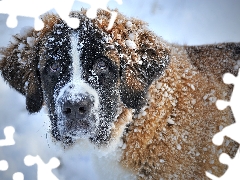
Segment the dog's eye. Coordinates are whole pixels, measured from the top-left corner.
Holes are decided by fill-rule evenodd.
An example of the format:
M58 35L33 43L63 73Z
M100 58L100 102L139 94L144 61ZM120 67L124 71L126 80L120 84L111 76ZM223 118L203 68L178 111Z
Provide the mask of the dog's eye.
M107 72L108 68L108 67L107 63L106 63L104 58L100 58L100 60L99 58L97 62L94 66L94 68L95 72L102 73L103 73Z
M58 63L55 63L51 65L50 68L52 72L55 72L59 70L60 69Z
M98 62L97 66L99 70L106 70L107 67L105 62L103 61L99 61L101 62Z

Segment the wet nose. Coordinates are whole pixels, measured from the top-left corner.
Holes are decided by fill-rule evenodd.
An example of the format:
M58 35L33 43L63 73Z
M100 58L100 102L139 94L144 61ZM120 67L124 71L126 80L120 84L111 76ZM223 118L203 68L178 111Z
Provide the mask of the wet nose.
M79 97L75 100L67 100L63 105L63 115L64 113L66 117L72 119L76 118L79 119L86 117L90 112L92 107L93 107L93 100L87 95L80 94L76 97Z

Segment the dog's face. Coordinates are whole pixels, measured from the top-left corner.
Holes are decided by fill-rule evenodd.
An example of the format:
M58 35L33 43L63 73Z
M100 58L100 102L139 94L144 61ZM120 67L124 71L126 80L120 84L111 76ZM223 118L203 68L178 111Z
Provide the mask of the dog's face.
M32 32L36 38L36 42L34 46L30 47L26 40L27 37L18 37L18 42L3 51L4 57L1 64L2 75L12 86L26 96L26 104L29 112L36 112L41 109L43 102L46 104L51 121L53 137L66 145L70 145L78 139L87 138L93 143L99 146L108 144L112 137L114 129L118 129L117 124L118 118L121 114L123 108L134 109L138 112L145 103L145 98L148 88L154 79L163 73L168 63L168 49L158 42L155 36L146 30L139 33L136 42L136 47L128 46L127 41L128 37L123 41L119 41L119 34L114 33L123 25L117 25L109 32L106 31L84 15L76 14L74 15L80 19L79 29L71 29L63 21L59 19L52 24L52 28L45 32ZM25 44L25 48L20 52L10 53L13 49L18 49L20 43ZM125 34L133 32L133 29L123 29ZM20 55L22 61L27 59L24 65L19 60ZM16 75L24 78L16 79ZM140 23L138 26L137 28L141 28ZM14 71L9 71L10 67Z
M40 47L40 73L45 99L54 128L53 133L54 137L63 141L68 141L77 138L87 137L94 141L107 141L109 137L111 127L118 113L120 107L119 78L119 65L110 58L106 56L108 49L105 34L94 29L89 21L84 21L77 30L68 28L64 23L55 25L53 31L43 38L42 47ZM116 50L113 46L111 50Z

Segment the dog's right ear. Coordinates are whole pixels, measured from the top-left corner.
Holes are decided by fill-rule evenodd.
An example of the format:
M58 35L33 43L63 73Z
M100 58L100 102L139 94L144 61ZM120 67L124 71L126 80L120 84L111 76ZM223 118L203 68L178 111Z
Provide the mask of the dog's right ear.
M14 88L22 94L26 96L26 106L27 110L31 113L37 112L41 109L43 102L43 92L41 87L41 83L40 74L38 68L39 59L38 54L38 49L36 43L37 33L34 29L30 30L24 30L20 34L13 36L13 42L6 48L2 48L0 51L2 58L0 62L0 70L4 80L8 82L10 86Z

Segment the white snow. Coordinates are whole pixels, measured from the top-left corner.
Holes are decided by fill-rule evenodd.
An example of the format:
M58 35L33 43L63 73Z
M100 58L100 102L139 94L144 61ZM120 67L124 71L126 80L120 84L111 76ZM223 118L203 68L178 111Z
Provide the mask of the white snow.
M132 22L131 21L127 21L126 23L126 27L129 28L133 27L132 26Z
M215 97L210 97L209 99L212 103L216 102L217 98Z
M33 29L34 28L30 26L27 26L23 27L20 31L19 35L22 37L24 37L28 35Z
M221 124L219 127L219 131L222 131L223 127Z
M177 144L177 149L180 150L182 149L180 148L182 148L180 144Z
M27 90L29 83L27 80L24 85L24 89Z
M18 50L21 51L26 47L26 45L22 43L21 42L18 46Z
M135 33L130 33L128 37L129 37L129 39L133 41L133 39L134 41L136 36Z
M55 39L56 38L52 37L47 39L51 42L55 40Z
M33 37L27 37L27 42L30 47L33 47L35 43L35 38Z
M137 46L136 45L134 41L130 40L126 40L125 43L127 47L128 45L128 48L132 49L136 49Z
M160 163L164 163L166 161L164 159L160 159Z
M196 99L192 99L191 102L192 105L195 105L196 103Z
M169 125L174 125L176 123L171 119L169 118L167 121L167 123L171 124Z

